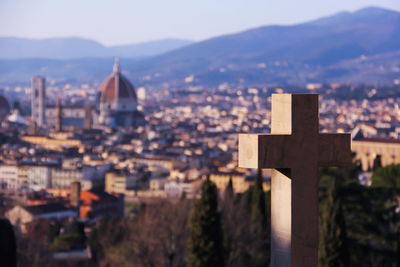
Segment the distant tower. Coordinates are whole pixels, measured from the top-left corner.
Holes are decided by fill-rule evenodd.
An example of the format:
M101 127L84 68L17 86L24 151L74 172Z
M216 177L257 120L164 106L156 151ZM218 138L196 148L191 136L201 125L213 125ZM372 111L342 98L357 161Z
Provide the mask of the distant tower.
M75 207L79 207L80 203L80 200L81 186L80 182L74 181L76 182L72 182L71 185L70 201L71 205Z
M61 132L62 130L62 108L61 99L59 98L57 99L56 112L56 124L55 129L57 132Z
M46 94L45 89L46 91L45 82L46 82L44 77L36 76L38 77L33 77L32 82L32 122L37 125L35 126L42 127L45 125L45 104Z
M93 121L92 114L92 110L91 106L87 106L85 107L84 120L84 129L91 129L92 127Z

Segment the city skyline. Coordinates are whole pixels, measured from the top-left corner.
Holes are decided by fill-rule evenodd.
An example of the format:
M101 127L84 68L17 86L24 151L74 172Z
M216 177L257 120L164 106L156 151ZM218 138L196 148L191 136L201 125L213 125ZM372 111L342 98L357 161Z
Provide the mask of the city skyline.
M303 0L294 4L289 0L272 3L263 0L171 1L150 0L142 3L136 0L94 1L0 0L0 237L0 262L5 266L104 266L237 267L260 266L285 267L350 266L398 266L400 257L400 0Z
M258 0L249 5L244 1L240 0L230 1L229 4L225 1L214 2L210 1L189 4L176 0L165 3L160 1L142 2L120 0L112 3L105 1L96 1L95 7L93 1L78 2L74 1L59 1L55 2L43 0L33 2L25 1L13 1L5 0L0 5L0 36L8 36L39 39L59 37L81 37L95 40L107 45L119 45L131 43L138 43L170 38L188 39L195 41L200 41L220 35L227 34L265 25L289 25L303 22L345 11L351 12L369 6L375 6L395 10L400 10L400 2L392 0L379 1L375 0L363 1L359 0L348 3L344 1L326 1L322 3L315 0L303 1L301 6L292 3L288 0L277 3L268 3Z

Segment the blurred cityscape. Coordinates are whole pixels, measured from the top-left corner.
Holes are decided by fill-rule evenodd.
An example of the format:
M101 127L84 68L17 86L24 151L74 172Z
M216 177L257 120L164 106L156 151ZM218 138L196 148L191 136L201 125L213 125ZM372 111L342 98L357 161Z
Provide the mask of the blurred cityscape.
M0 98L1 129L0 134L1 153L0 159L1 212L23 232L27 232L30 224L36 220L43 219L70 220L74 218L91 224L106 216L135 216L137 203L154 203L161 199L176 201L183 197L190 199L198 196L201 183L208 176L222 193L231 179L235 193L244 193L256 179L256 171L238 168L238 133L268 133L270 124L271 93L316 93L320 95L320 132L352 132L352 149L362 171L359 175L360 183L370 185L371 170L378 166L400 163L400 110L399 87L393 87L384 91L377 87L313 83L301 88L232 88L227 84L223 84L212 90L200 86L178 89L147 90L143 87L135 88L129 80L124 77L117 60L111 73L97 88L87 84L77 85L51 86L45 77L33 77L31 87L5 87ZM269 191L269 173L265 169L263 189ZM83 249L81 257L87 257L87 251Z
M233 178L235 190L243 193L255 177L250 170L237 168L237 134L249 132L268 133L270 122L270 101L272 93L299 92L320 94L320 132L353 132L353 150L362 162L364 171L369 171L378 158L385 165L400 162L400 117L399 98L392 96L400 92L400 87L393 87L393 95L384 96L378 95L381 89L364 86L355 87L336 84L308 84L304 88L231 88L226 83L211 91L199 86L182 89L147 90L142 87L136 89L120 72L119 63L115 63L113 72L97 89L85 84L78 86L66 85L62 87L47 86L45 77L33 77L31 87L6 88L0 98L2 126L1 130L0 181L2 190L10 196L25 197L27 202L44 204L60 200L59 196L66 196L72 182L79 182L83 190L103 190L112 195L125 194L125 201L141 199L180 197L184 194L188 197L195 197L200 180L209 174L221 190L225 188L229 178ZM100 214L80 214L85 218L96 218ZM344 92L357 91L357 99ZM268 188L268 178L265 182Z
M104 252L110 236L123 239L118 229L132 233L135 227L144 227L143 236L134 242L149 242L149 249L168 243L158 244L151 232L160 227L163 235L172 226L172 233L178 233L172 243L174 256L164 252L153 252L158 263L170 260L169 265L149 265L145 262L125 266L184 266L184 257L179 252L186 236L179 231L186 228L187 219L193 200L199 199L203 182L209 180L215 184L221 198L230 185L234 193L244 196L254 188L258 178L262 180L262 191L270 192L270 170L253 170L238 168L238 133L270 133L271 94L298 93L319 95L320 133L351 133L356 185L369 188L373 182L374 171L378 168L400 163L400 84L398 52L381 51L375 56L360 55L351 60L343 59L356 83L346 82L349 76L343 75L341 82L332 82L331 75L321 83L311 82L316 72L322 77L328 72L333 76L338 64L323 72L319 65L297 64L288 63L291 59L275 62L272 66L252 59L249 65L233 64L230 56L220 67L210 68L206 76L176 72L171 80L163 80L167 76L142 74L140 86L135 86L129 78L134 74L124 70L124 60L115 59L114 65L109 65L109 76L102 77L102 81L95 79L57 79L45 76L33 76L30 81L8 81L7 71L0 74L0 216L8 219L17 232L22 266L27 266L32 258L36 266L56 266L77 261L82 266L98 266L101 260L107 259L106 266L117 266L123 252L114 258ZM368 241L368 245L395 258L395 253L383 245ZM377 76L370 76L376 70L385 82L369 82L365 84L356 79L374 80ZM390 227L385 227L394 233L400 224L390 220ZM389 215L399 214L400 200L397 195L395 209ZM239 67L247 68L246 79L239 78ZM139 218L143 218L130 226L122 220ZM141 250L137 258L149 260L150 256ZM363 66L370 62L358 75L352 70ZM107 230L107 241L101 239L103 228ZM162 70L169 74L169 61ZM247 215L240 214L234 219L239 221ZM19 69L19 61L9 68ZM279 82L288 77L294 77L291 81ZM139 217L146 210L148 218ZM158 68L157 60L151 59L154 65ZM272 73L280 74L268 80ZM175 64L184 70L186 65ZM317 21L323 26L327 21ZM175 59L173 52L169 57Z

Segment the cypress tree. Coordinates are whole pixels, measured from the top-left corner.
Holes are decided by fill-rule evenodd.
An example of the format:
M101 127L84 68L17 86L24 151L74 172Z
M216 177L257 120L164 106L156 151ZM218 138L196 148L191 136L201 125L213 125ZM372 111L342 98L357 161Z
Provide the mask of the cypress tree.
M82 222L74 221L67 226L65 233L68 234L76 236L75 240L75 244L73 244L74 246L81 247L85 246L86 240L86 235L84 229L85 226L84 225Z
M397 228L396 237L397 235L397 242L396 247L397 251L396 255L397 253L397 266L400 266L400 225L398 225Z
M374 171L372 178L372 186L375 187L380 187L388 189L393 195L393 198L396 198L396 196L400 196L400 164L392 164L385 167L379 168Z
M267 218L267 212L264 192L263 189L263 183L262 170L258 168L258 173L256 178L255 183L252 189L252 193L251 214L252 219L258 226L259 224L261 228L266 228Z
M222 206L222 214L221 214L223 233L223 239L224 261L227 264L229 264L231 255L233 248L233 242L235 232L234 231L235 226L234 218L235 220L234 193L232 179L230 178L228 183L224 191L223 201Z
M251 185L244 193L240 195L240 203L241 207L247 211L249 211L248 212L250 216L252 204L252 197L253 189L254 185Z
M227 199L232 200L234 196L234 192L232 179L231 176L224 192L224 199Z
M253 266L268 266L270 259L270 241L268 216L266 203L265 196L263 189L263 182L262 169L258 169L257 177L256 178L255 183L252 188L251 199L250 215L251 219L251 225L250 225L252 234L254 237L254 241L252 245L252 251L251 249Z
M49 225L48 224L47 235L47 240L50 245L54 240L54 239L60 235L61 226L59 222L57 221L51 221Z
M221 225L220 214L218 211L218 191L215 185L208 179L206 179L201 186L201 197L195 203L193 212L190 218L189 227L188 253L187 260L188 266L193 267L219 267L224 265L223 254L223 242Z
M9 221L6 219L0 219L0 260L1 266L9 267L13 267L17 265L17 252L16 239L13 228Z
M322 226L320 238L319 257L319 266L324 267L344 267L349 266L349 256L347 244L347 240L346 225L341 201L337 194L338 188L336 180L328 187L328 194L325 205L323 205L322 216Z
M400 266L400 225L397 226L396 237L396 251L397 257L396 262L397 260L397 266Z

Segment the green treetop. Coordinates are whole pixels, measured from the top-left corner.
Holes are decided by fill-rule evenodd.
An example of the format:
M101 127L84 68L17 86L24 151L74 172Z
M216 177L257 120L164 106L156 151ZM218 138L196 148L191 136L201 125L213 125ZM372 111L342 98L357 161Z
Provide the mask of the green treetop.
M203 182L201 189L201 197L196 201L193 212L190 218L187 260L188 267L219 267L223 266L223 242L220 215L218 211L218 192L216 186L208 179Z

